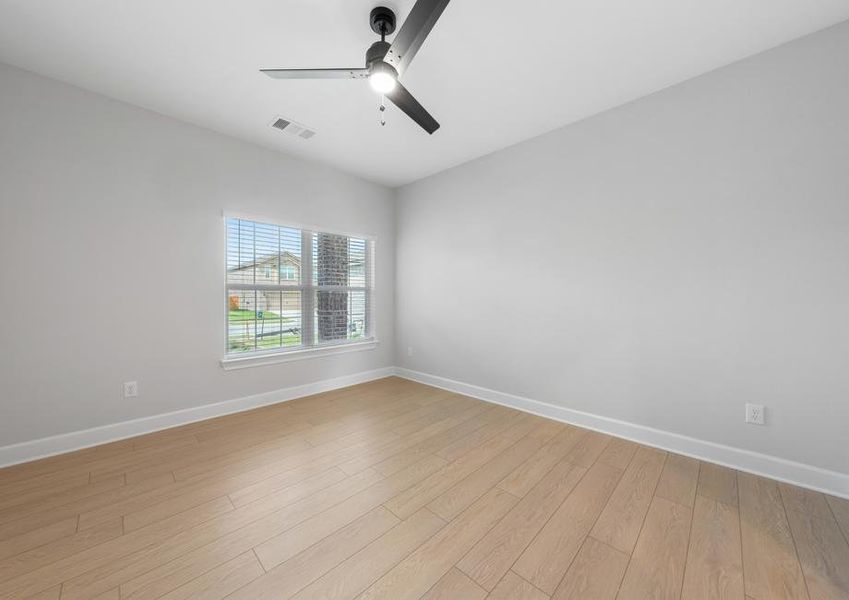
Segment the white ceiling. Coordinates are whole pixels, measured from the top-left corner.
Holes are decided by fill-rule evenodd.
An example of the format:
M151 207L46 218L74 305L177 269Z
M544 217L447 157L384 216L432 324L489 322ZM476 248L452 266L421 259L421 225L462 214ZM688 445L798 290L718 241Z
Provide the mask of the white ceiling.
M321 161L395 187L564 125L849 18L848 0L583 0L452 0L402 80L443 127L430 137L391 106L386 127L378 124L378 99L365 81L275 81L257 73L260 67L360 67L367 47L376 38L368 26L368 12L379 0L0 0L0 60L174 117L291 154ZM307 142L268 127L277 114L313 127L319 134ZM413 0L387 0L402 22Z

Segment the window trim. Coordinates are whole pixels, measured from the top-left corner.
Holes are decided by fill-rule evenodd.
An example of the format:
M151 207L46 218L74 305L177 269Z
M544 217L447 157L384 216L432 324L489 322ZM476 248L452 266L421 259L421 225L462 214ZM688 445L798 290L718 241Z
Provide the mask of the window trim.
M346 291L366 291L367 312L371 317L366 326L368 337L352 340L343 340L338 342L264 350L257 350L247 353L240 354L228 352L229 348L227 331L229 326L229 290L242 288L259 289L267 288L280 289L281 285L253 284L229 284L227 267L228 219L238 219L315 233L323 233L361 239L371 245L373 261L376 253L377 237L372 235L340 231L317 226L285 222L272 218L225 210L221 212L223 237L223 275L222 279L224 303L223 356L218 362L224 370L231 370L293 361L365 350L371 350L377 347L379 343L376 331L375 304L375 278L374 263L370 267L371 277L366 286L309 286L315 289ZM307 261L308 270L301 266L301 278L305 271L312 273L312 256L311 251ZM304 286L300 285L291 287L299 289ZM304 327L304 318L302 314L302 327Z
M307 347L298 347L287 350L256 351L247 355L238 355L232 354L220 359L219 363L225 371L276 364L320 357L374 349L380 344L376 337L365 340L360 339L328 345L322 345Z

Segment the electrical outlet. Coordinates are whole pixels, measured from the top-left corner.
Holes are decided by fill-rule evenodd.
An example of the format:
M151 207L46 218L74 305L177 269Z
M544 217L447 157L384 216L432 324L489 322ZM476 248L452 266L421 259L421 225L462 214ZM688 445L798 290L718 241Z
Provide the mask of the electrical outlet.
M130 398L138 396L138 382L136 381L123 382L123 390L124 398Z
M414 354L414 350L412 346L408 346L407 351L407 353L408 357L412 357Z
M749 423L759 425L764 425L764 405L752 404L746 403L746 422Z

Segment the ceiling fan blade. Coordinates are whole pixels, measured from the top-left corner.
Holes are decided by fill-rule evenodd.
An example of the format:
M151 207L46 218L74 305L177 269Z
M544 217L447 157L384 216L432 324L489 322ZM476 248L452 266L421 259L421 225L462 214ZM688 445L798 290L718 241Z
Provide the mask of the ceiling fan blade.
M362 68L342 68L340 69L262 69L259 71L272 78L279 79L359 79L368 77L368 69Z
M428 134L432 134L441 126L400 82L396 82L395 88L386 95L393 103L425 130Z
M407 68L450 0L418 0L410 12L407 18L396 35L384 59L401 73Z

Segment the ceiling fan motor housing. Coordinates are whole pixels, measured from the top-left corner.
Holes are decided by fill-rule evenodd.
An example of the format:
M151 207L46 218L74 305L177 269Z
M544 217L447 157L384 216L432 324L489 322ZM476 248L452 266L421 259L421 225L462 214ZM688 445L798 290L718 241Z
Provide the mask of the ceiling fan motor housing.
M376 61L383 61L390 47L390 43L383 41L377 41L369 47L366 53L366 67L370 68Z

